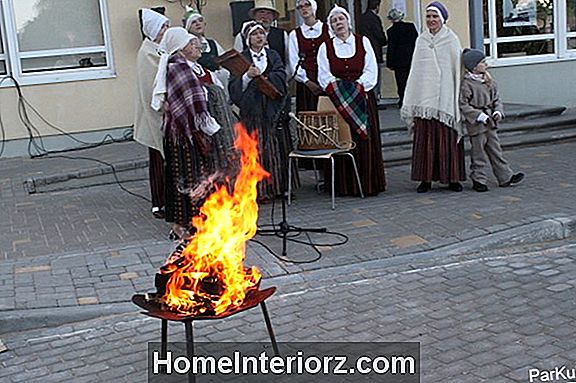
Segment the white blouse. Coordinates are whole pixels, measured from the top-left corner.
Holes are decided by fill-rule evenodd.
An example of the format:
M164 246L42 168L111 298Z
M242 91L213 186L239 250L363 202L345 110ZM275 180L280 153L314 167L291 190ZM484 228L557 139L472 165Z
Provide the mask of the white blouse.
M253 64L259 69L261 73L264 73L267 68L268 64L266 49L263 48L259 53L255 52L251 49L249 50L252 60ZM248 86L248 85L252 79L248 77L247 73L245 73L242 78L242 90L244 91Z
M351 33L349 37L344 41L337 37L333 37L330 41L324 43L319 47L318 56L318 81L320 86L325 90L329 84L337 79L330 71L330 66L327 55L326 43L333 43L336 56L339 58L351 58L356 52L356 48L355 35ZM375 55L368 38L362 36L362 42L366 52L362 74L357 81L364 86L365 91L370 91L376 86L378 77L378 66Z
M289 53L288 59L291 73L293 74L300 60L299 51L298 41L296 32L296 28L295 30L291 31L289 35L289 43L288 47ZM321 21L317 21L313 26L309 26L305 24L299 27L301 30L303 35L306 39L310 39L317 38L322 34L323 25L324 25ZM308 79L306 72L302 67L301 64L295 77L295 80L299 82L305 83Z

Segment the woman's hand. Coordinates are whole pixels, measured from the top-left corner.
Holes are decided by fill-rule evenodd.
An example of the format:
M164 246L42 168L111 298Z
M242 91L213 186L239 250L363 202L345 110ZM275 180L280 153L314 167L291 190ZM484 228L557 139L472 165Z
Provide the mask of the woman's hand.
M316 83L312 81L308 80L305 84L308 88L314 95L318 96L324 93L323 89Z
M248 77L252 79L260 75L261 75L261 73L259 69L253 64L252 64L246 73Z

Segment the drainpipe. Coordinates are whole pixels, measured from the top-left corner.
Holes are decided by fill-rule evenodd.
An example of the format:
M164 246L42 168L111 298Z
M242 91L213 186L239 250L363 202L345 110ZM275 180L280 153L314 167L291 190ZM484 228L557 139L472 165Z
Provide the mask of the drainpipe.
M471 47L479 50L484 51L483 37L483 15L482 0L468 0L469 6L469 19L470 37L470 41Z

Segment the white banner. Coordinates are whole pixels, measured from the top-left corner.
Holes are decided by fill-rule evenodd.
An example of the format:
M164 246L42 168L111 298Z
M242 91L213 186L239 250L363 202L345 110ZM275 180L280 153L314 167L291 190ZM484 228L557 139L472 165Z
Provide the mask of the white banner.
M536 17L537 13L537 7L536 0L504 0L502 8L503 20L503 27L530 26L537 26L537 21Z

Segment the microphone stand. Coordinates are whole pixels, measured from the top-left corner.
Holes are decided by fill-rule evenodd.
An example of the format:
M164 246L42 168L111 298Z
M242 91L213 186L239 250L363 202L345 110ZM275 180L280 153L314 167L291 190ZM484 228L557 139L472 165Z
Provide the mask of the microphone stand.
M256 234L266 235L270 234L282 237L282 257L286 260L287 252L287 242L288 238L291 233L297 233L296 236L302 233L326 233L328 228L304 228L290 225L287 221L287 213L288 183L286 174L287 170L286 164L283 163L285 170L283 168L281 184L283 188L281 206L282 220L278 226L271 229L257 229ZM288 147L286 140L286 136L283 125L289 121L286 117L286 105L289 94L288 86L282 102L283 106L274 118L277 137L281 140L283 147ZM294 79L306 56L301 55L292 75L287 81L287 85L291 83Z

